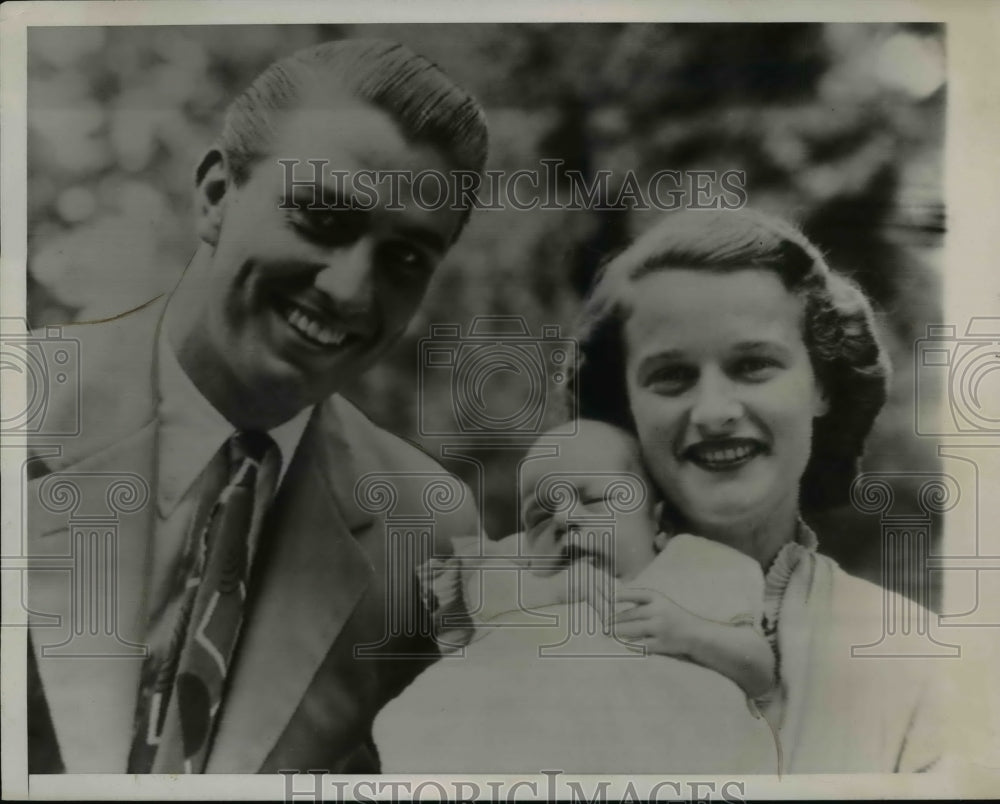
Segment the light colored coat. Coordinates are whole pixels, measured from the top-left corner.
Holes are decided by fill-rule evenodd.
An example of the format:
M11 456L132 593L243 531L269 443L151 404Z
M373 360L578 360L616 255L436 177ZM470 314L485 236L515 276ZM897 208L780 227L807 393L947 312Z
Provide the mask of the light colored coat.
M786 772L795 773L877 773L912 772L932 769L943 757L943 735L939 716L942 688L936 681L942 662L936 658L853 656L852 648L874 643L881 637L887 601L899 611L913 604L867 581L848 575L831 558L814 553L804 556L793 572L783 598L778 633L782 678L788 692L780 734Z

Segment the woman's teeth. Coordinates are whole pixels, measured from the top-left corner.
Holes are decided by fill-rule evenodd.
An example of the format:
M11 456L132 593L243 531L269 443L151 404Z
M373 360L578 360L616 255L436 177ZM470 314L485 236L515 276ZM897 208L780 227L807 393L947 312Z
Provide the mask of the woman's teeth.
M690 449L689 456L692 461L706 468L713 469L728 469L744 463L759 453L761 449L758 445L748 443L733 445L696 445Z
M285 316L289 324L301 334L307 338L325 346L338 346L347 338L348 333L333 329L310 317L297 308L292 308Z

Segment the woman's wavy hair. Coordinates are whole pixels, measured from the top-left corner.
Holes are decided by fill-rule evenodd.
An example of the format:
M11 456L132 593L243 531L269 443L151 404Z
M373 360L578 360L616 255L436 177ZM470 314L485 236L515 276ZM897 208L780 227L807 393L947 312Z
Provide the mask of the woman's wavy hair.
M852 281L831 271L818 249L797 229L782 219L747 209L726 211L683 211L670 214L614 258L600 272L585 301L576 328L581 356L567 386L581 417L599 419L636 432L626 391L623 326L629 315L629 286L640 278L664 269L677 268L722 272L750 268L774 270L786 289L804 301L803 339L817 380L828 402L828 412L814 422L812 452L800 484L800 502L804 512L818 511L846 502L871 427L886 398L890 368L885 351L876 335L870 301Z
M335 101L340 95L369 103L390 115L411 142L430 145L446 157L453 168L483 173L488 152L488 133L484 111L477 100L428 59L391 40L358 38L332 41L305 48L269 65L230 105L217 143L237 187L245 182L254 164L267 155L282 115L315 91ZM199 182L205 166L200 166L196 178Z

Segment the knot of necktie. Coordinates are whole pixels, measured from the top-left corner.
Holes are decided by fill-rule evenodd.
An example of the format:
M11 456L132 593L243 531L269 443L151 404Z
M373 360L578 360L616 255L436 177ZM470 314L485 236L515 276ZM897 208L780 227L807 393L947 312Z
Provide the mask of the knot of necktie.
M227 442L229 465L229 475L234 486L250 489L256 482L266 459L275 464L279 459L279 448L272 438L265 433L257 431L237 431Z
M231 465L236 468L248 458L258 464L262 462L267 454L278 447L273 439L266 433L259 431L237 431L228 441Z

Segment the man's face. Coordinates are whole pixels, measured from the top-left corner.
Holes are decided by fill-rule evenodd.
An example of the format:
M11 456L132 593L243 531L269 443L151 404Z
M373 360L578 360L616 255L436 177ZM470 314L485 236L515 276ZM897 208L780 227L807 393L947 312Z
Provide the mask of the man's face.
M228 376L223 379L237 400L242 394L263 395L289 416L324 399L371 366L401 336L422 299L431 276L460 227L461 212L445 205L429 210L416 205L404 180L398 200L380 192L371 209L328 208L351 200L351 175L360 170L448 171L447 161L432 148L409 143L389 115L367 104L352 102L333 108L304 108L287 113L279 124L270 154L256 162L241 187L229 181L215 205L220 224L206 238L214 248L200 321L198 344ZM307 160L323 160L322 188L296 187L292 198L286 198L286 168L277 160L298 159L293 178L300 182L315 175ZM333 170L349 173L338 196ZM212 214L212 201L203 207L202 216Z

